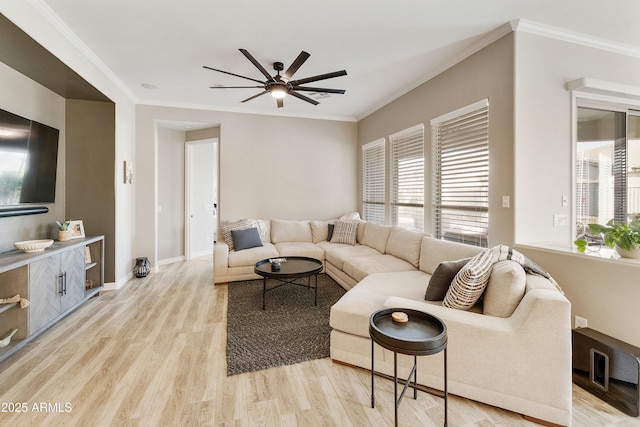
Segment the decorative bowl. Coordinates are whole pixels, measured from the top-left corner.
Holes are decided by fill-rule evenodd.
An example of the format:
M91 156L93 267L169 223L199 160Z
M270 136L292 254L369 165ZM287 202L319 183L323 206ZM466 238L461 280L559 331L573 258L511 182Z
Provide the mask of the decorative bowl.
M53 244L53 240L49 239L45 239L43 240L35 240L23 241L14 243L14 246L18 249L28 253L33 252L38 252L42 251Z

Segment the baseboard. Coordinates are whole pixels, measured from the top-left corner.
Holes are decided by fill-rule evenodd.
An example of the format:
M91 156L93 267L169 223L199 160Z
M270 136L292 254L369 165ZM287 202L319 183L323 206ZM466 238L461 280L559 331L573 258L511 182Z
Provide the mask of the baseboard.
M160 259L157 263L157 266L165 265L170 264L177 262L185 261L185 256L179 256L177 257L172 258L161 260Z

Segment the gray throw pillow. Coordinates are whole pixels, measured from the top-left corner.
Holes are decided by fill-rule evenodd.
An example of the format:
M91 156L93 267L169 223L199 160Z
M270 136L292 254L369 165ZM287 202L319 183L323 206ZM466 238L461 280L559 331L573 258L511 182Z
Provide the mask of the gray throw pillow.
M458 272L468 263L471 258L467 258L454 261L445 261L440 263L436 268L432 275L425 293L425 300L430 301L443 301L451 284L451 283Z
M257 228L249 228L242 230L231 230L234 245L234 249L237 251L251 248L264 246L263 245Z

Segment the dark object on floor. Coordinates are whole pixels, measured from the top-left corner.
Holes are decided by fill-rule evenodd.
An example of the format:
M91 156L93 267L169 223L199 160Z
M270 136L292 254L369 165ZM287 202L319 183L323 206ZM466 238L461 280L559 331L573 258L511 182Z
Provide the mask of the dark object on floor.
M135 276L135 277L140 278L145 277L149 274L150 270L150 263L147 257L139 257L141 258L136 258L136 264L133 271Z
M580 328L572 330L573 350L573 382L628 415L637 417L639 413L640 348L634 346L588 328Z

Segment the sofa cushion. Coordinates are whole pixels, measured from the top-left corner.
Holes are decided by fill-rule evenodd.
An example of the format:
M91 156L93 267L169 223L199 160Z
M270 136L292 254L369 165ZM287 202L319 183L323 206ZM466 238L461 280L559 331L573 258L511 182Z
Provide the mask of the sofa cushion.
M375 311L380 309L391 294L414 300L420 300L424 293L424 283L428 281L428 275L417 270L400 272L372 274L355 285L332 306L330 316L330 326L340 331L368 338L369 334L369 317Z
M228 257L229 267L238 267L251 266L253 269L253 265L259 261L269 258L274 258L279 257L279 253L274 245L270 243L263 243L263 246L248 249L239 251L230 251Z
M225 243L229 246L229 250L234 250L234 245L232 233L232 230L242 230L250 228L255 224L250 220L240 220L240 221L224 224L220 227Z
M333 236L332 234L331 243L340 243L352 245L355 245L356 241L358 225L358 221L336 221L334 227Z
M464 258L464 259L453 261L444 261L440 263L429 280L424 299L428 301L443 301L451 284L451 283L458 272L469 262L470 258Z
M387 243L392 227L371 222L366 222L364 225L364 232L362 237L360 243L375 249L381 253L385 253Z
M492 271L493 261L492 250L490 249L482 252L471 259L455 276L447 293L443 302L443 306L463 310L467 310L473 307L482 295L488 283Z
M488 284L483 296L483 310L484 314L498 317L510 317L520 302L525 293L526 281L526 274L522 266L517 262L510 260L498 262L494 264Z
M357 281L360 281L369 275L375 273L406 271L416 270L411 264L405 261L388 254L385 255L381 254L373 256L352 257L345 260L343 264L343 271ZM424 282L423 287L424 290Z
M342 270L343 270L343 265L345 260L353 257L368 256L373 256L380 255L380 253L374 249L367 246L358 244L354 245L340 244L326 242L319 245L325 250L325 259L330 263Z
M483 248L429 237L424 237L422 241L419 269L431 275L440 263L444 261L456 260L469 257L473 257L484 250Z
M290 242L312 242L312 236L311 227L309 221L273 219L271 222L271 243Z
M312 234L312 242L317 243L323 241L327 241L329 233L330 221L310 221L311 230Z
M263 245L257 228L253 227L255 228L251 228L240 230L231 230L234 247L236 251L258 247Z
M407 261L417 268L419 265L422 241L425 236L425 233L408 230L394 225L391 230L386 247L385 252Z
M301 256L314 258L324 262L325 256L325 252L322 248L311 242L283 242L274 244L279 253L280 257Z

